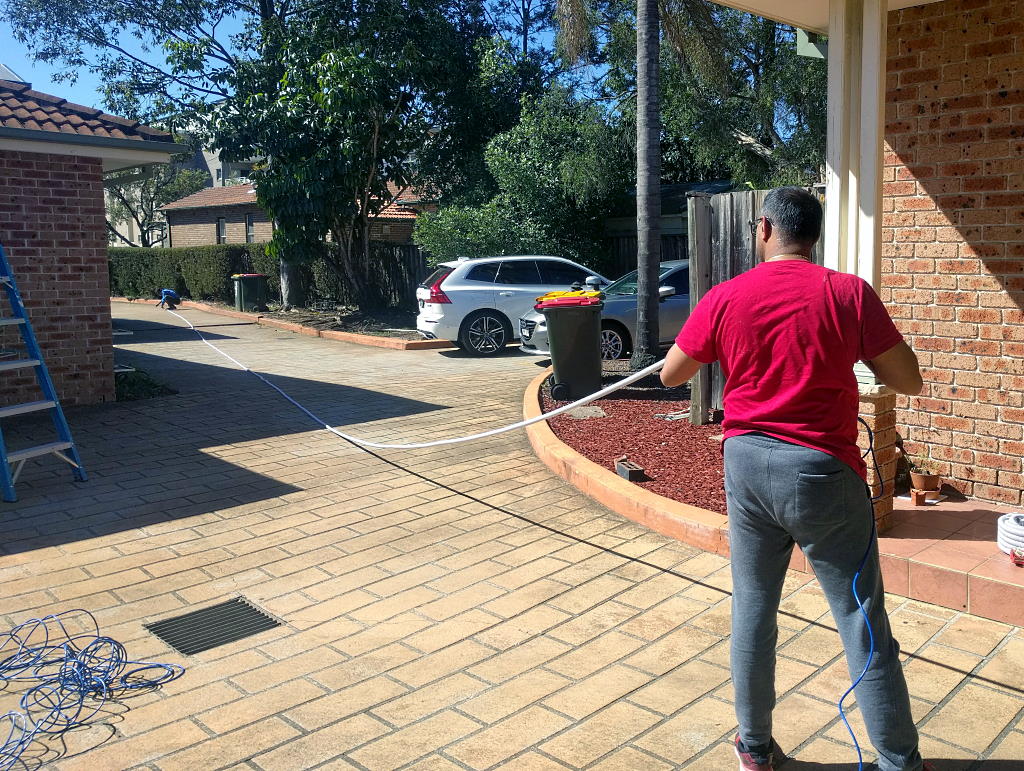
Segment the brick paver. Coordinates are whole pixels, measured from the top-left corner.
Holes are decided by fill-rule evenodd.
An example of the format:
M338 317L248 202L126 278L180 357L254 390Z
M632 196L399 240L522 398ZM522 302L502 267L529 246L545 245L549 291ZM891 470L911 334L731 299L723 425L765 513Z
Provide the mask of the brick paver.
M126 699L107 724L71 734L53 768L254 769L714 769L735 767L729 744L735 727L728 670L729 568L728 561L659 536L613 514L539 467L521 433L432 450L364 452L321 430L251 376L236 370L153 306L117 305L117 325L136 330L122 339L116 356L180 390L177 396L70 411L91 480L75 486L62 469L36 462L19 480L20 503L3 507L5 535L0 551L0 619L5 626L38 614L84 606L135 656L182 663L187 674L159 691ZM484 362L448 352L397 352L319 340L188 311L226 352L264 373L329 422L360 436L385 441L418 441L473 432L519 419L522 390L537 371L536 360L512 354ZM1020 761L1024 752L1024 637L1021 629L890 596L893 625L903 645L908 678L925 750L950 769ZM810 767L853 767L854 753L833 705L848 679L827 606L811 578L794 572L787 579L780 632L778 736L783 748ZM190 657L180 657L143 629L143 624L242 594L279 617L284 627ZM13 694L0 692L0 710L13 705ZM17 425L13 435L31 433L31 421Z

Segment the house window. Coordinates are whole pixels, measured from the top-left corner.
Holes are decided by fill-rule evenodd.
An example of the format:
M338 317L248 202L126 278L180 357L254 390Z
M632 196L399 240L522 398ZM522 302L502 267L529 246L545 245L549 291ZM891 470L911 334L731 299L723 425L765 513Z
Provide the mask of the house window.
M216 181L218 185L221 185L223 181L223 168L216 168Z
M222 217L218 217L216 220L216 241L218 244L222 244L226 243L226 218Z
M255 239L255 215L251 213L245 215L246 243L253 243Z

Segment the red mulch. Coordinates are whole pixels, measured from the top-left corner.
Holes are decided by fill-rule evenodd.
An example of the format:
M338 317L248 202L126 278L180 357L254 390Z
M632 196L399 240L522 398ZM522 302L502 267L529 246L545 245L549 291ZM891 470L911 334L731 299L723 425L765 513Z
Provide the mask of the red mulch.
M637 483L643 488L672 499L726 515L723 463L720 442L711 438L722 433L720 425L693 426L688 419L667 420L653 416L689 409L689 401L677 398L687 394L679 389L665 389L651 383L641 383L591 404L601 407L608 417L575 419L565 414L548 421L552 430L562 441L591 460L614 471L614 461L623 455L644 468L649 481ZM546 384L541 393L542 409L547 412L565 403L551 400L549 389ZM605 378L606 386L626 373L621 372Z

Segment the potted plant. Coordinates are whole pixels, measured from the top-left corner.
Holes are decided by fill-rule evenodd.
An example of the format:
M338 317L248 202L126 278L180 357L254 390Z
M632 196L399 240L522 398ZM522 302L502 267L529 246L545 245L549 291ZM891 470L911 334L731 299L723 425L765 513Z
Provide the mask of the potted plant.
M936 472L934 464L930 459L922 457L909 457L910 467L911 485L913 489L927 491L938 491L940 488L940 476Z

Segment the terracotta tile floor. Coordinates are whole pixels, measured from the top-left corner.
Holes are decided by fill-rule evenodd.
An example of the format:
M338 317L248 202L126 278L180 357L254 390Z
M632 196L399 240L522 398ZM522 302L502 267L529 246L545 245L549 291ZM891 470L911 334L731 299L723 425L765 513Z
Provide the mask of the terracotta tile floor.
M949 500L926 506L914 506L906 499L897 498L895 502L896 525L879 539L887 588L913 598L935 603L956 610L965 610L980 616L1019 625L1024 624L1024 569L1012 565L1006 555L996 545L996 521L1000 515L1014 509L975 501L958 502Z
M732 687L729 679L730 571L728 560L653 534L597 505L538 465L523 435L511 434L433 451L365 453L316 428L253 377L226 367L216 354L150 306L115 306L116 325L136 331L119 339L118 357L179 388L178 396L75 410L70 415L92 479L76 486L59 467L35 462L19 483L20 503L0 509L5 534L0 545L0 628L40 614L83 606L136 658L184 664L183 678L110 706L102 719L57 739L34 743L27 768L96 769L497 769L734 769ZM189 311L233 356L264 372L329 421L364 437L400 441L455 435L518 420L523 388L538 370L533 359L512 354L484 362L440 352L393 352L313 339ZM1020 628L890 594L890 619L900 642L923 750L947 770L1010 771L1024 767L1024 633ZM824 598L810 575L790 572L779 622L777 737L792 758L782 769L853 769L855 756L833 703L846 684L845 664ZM280 618L282 627L192 656L178 656L142 625L242 594ZM899 545L918 555L941 539L919 519ZM978 597L976 581L995 581L980 567L965 575L967 596ZM911 581L929 563L894 557ZM0 690L0 712L16 704L16 690ZM865 737L855 706L853 727Z

